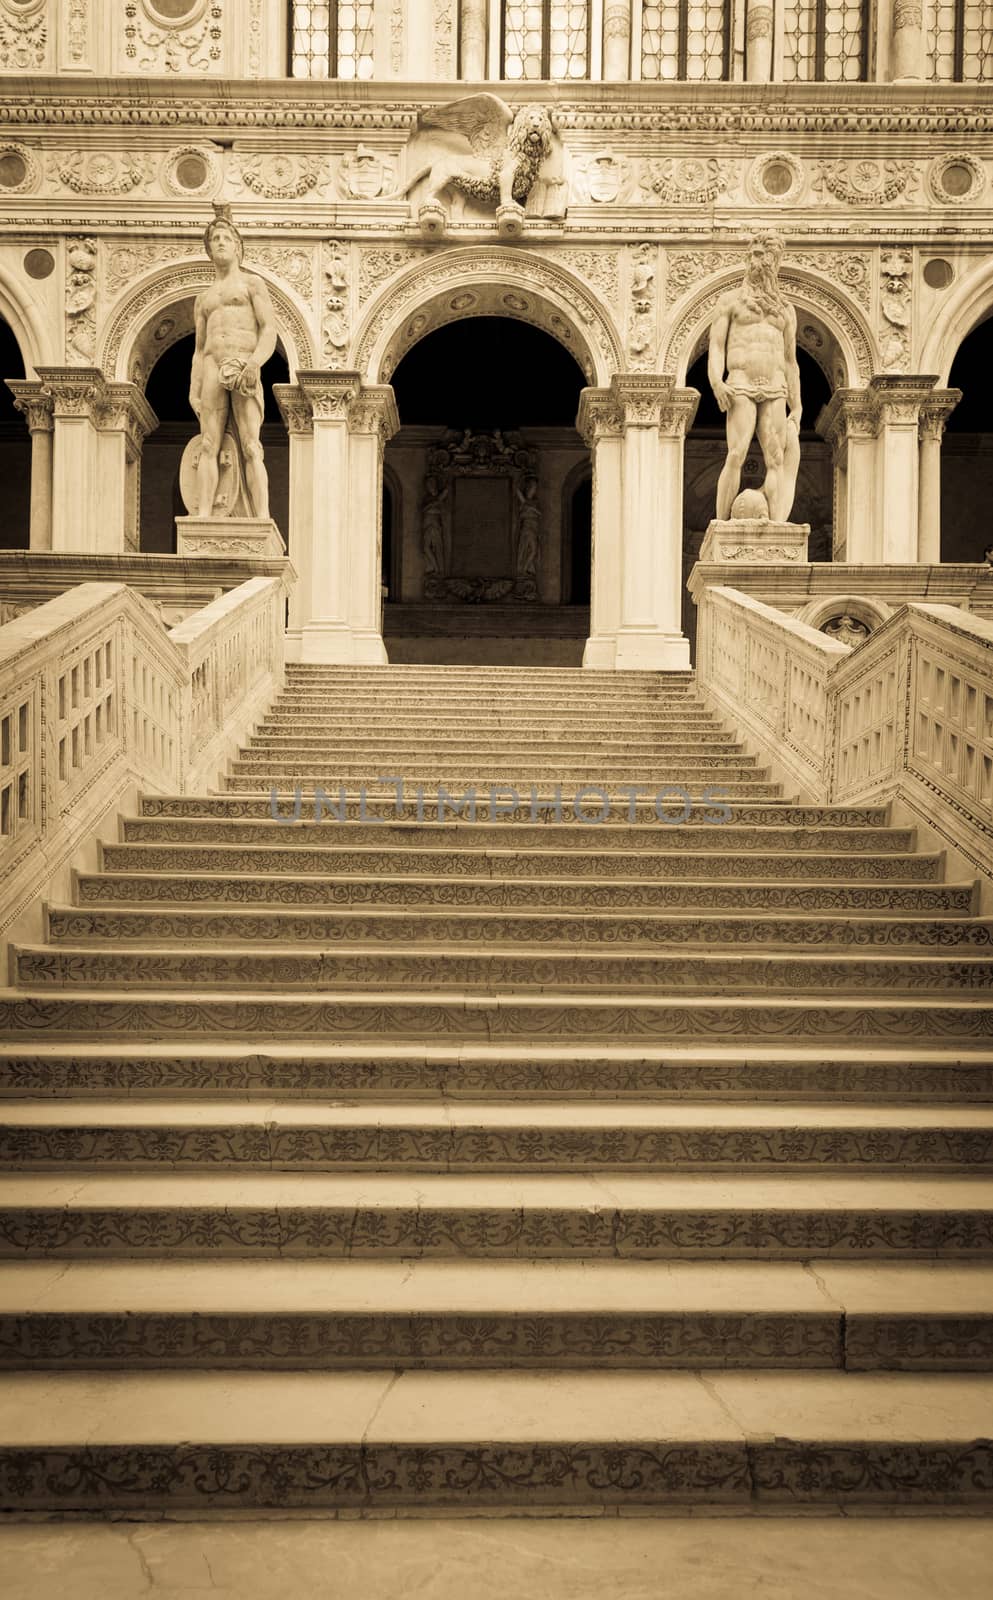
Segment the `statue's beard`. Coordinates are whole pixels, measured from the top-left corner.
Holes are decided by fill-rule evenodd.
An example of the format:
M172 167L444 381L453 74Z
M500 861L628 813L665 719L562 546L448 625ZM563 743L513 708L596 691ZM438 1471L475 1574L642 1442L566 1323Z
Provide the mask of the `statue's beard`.
M766 314L781 310L785 303L779 284L778 273L778 264L774 261L765 261L760 263L750 264L746 273L744 285L747 296L758 310Z

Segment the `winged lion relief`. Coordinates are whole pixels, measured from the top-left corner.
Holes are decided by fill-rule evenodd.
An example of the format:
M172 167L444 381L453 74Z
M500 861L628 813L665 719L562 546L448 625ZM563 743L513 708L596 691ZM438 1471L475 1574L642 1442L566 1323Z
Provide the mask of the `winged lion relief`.
M565 155L546 108L530 103L515 110L497 96L485 91L422 114L410 157L421 161L401 192L406 198L419 191L416 216L424 237L441 238L451 221L442 196L462 195L468 203L487 208L495 204L498 232L505 240L521 237L526 216L560 219L566 211Z

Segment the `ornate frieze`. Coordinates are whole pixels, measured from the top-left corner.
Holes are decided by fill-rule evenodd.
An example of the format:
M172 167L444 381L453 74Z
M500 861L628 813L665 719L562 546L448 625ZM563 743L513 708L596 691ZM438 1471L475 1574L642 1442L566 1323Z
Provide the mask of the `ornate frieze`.
M225 0L210 0L193 15L193 19L188 26L180 19L173 23L160 14L149 0L126 0L124 7L124 44L125 70L146 74L203 73L220 71L223 51Z
M66 257L67 264L65 306L66 352L70 361L84 366L92 363L95 354L96 334L96 270L98 257L96 241L92 238L74 237L67 240Z
M55 152L47 162L47 174L50 182L68 189L76 195L91 197L113 197L127 195L147 185L152 177L153 169L150 157L103 149L95 150L77 150Z
M910 361L910 342L912 318L912 285L911 274L912 256L910 250L895 248L883 252L880 259L880 320L879 340L883 372L895 373L906 372Z
M327 240L322 248L322 314L321 321L323 354L326 366L333 369L344 367L347 363L350 334L348 256L346 247L336 240Z
M35 0L34 4L9 5L0 0L0 70L16 72L35 72L44 68L47 63L50 33L48 0Z
M424 253L419 247L409 245L387 246L361 246L358 285L358 302L360 306L367 301L380 285L410 265Z
M650 202L672 205L708 205L727 190L736 173L736 165L713 158L673 158L647 160L642 166L639 183L643 198Z
M857 207L887 205L899 200L912 198L916 192L919 174L916 161L865 157L857 160L833 160L821 162L814 171L813 187L822 197L826 195L838 201Z
M394 193L397 185L398 169L397 158L385 155L377 148L359 143L355 150L345 154L338 165L337 186L341 197L346 200L371 201Z
M636 184L637 171L632 161L616 156L608 147L573 161L572 193L575 199L584 203L607 204L622 203L627 200Z
M325 189L330 179L329 163L325 158L311 153L301 154L273 150L242 156L237 171L230 174L229 179L233 187L245 187L257 196L272 200L297 200Z

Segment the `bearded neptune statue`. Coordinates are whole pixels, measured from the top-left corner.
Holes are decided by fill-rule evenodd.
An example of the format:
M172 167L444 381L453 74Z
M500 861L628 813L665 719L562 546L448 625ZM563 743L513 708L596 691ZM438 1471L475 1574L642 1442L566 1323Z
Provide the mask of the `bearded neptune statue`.
M781 293L778 276L783 241L773 233L760 233L751 237L744 281L719 301L709 340L708 377L719 407L726 415L727 457L717 485L717 520L763 517L785 524L793 506L800 455L799 432L801 409L799 373L796 354L796 314ZM766 469L762 491L751 490L739 495L741 473L753 436L757 433Z

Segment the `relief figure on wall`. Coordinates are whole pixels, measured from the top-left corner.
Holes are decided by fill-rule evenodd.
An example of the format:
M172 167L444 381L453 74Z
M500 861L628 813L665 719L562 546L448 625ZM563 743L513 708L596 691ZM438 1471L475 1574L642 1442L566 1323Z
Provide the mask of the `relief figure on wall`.
M216 214L204 233L205 248L215 268L215 282L195 299L195 343L189 400L201 426L196 473L197 513L202 519L233 514L234 506L216 504L224 438L232 436L239 455L252 518L269 518L268 481L260 438L264 407L260 369L275 351L276 331L270 296L261 277L242 268L244 244L226 206L215 206Z
M515 493L518 504L516 537L515 588L524 598L537 598L536 577L540 546L540 533L541 513L538 501L538 479L532 475L523 479L523 486L515 485Z
M782 295L778 277L783 241L773 233L758 233L751 238L744 281L719 300L709 336L708 376L717 404L727 417L727 457L718 481L716 514L719 521L744 517L766 517L776 522L787 522L792 508L800 459L799 430L801 414L800 380L796 352L796 313ZM749 490L739 497L740 476L752 439L756 431L766 467L762 491Z
M421 539L424 575L426 579L445 576L448 564L446 550L443 507L450 493L450 485L443 485L437 476L429 473L425 480L421 525Z

